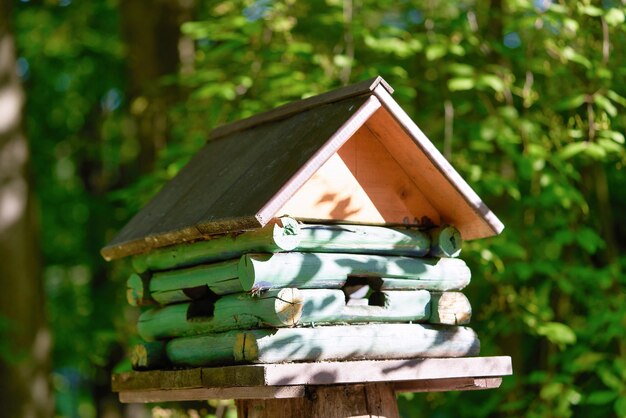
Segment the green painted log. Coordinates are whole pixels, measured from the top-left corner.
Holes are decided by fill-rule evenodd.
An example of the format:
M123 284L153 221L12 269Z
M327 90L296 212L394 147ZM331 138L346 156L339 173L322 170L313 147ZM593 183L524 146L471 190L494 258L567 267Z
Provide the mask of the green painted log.
M127 282L127 302L132 306L148 306L157 304L157 302L151 297L149 289L149 278L144 276L145 277L132 273Z
M214 294L221 295L261 289L290 287L303 288L341 288L346 282L349 276L370 277L376 289L420 289L442 291L462 289L469 283L471 275L465 263L459 259L447 259L417 258L371 255L324 253L279 253L275 254L246 254L239 259L195 267L154 273L148 285L152 299L163 305L206 298Z
M276 290L270 290L258 296L254 296L245 293L223 296L216 301L204 300L188 303L176 304L145 311L139 318L137 326L139 335L147 341L177 337L222 332L235 329L245 329L294 326L299 322L302 312L302 295L298 289L287 288Z
M397 229L377 226L357 225L325 225L301 224L298 233L300 240L294 251L305 252L323 252L369 254L380 254L419 257L424 256L430 251L430 239L429 235L421 231L410 229Z
M431 323L439 324L460 325L468 324L471 320L472 310L471 305L467 297L460 292L448 292L440 293L432 292L432 311L430 319Z
M135 345L132 350L130 355L131 365L134 370L150 370L164 368L168 368L170 364L166 354L165 342L145 342Z
M201 264L235 258L249 252L266 252L270 253L291 251L308 252L328 252L393 255L418 257L425 256L431 249L431 238L426 232L410 229L400 229L362 225L332 225L300 224L292 218L284 217L278 219L276 223L257 230L247 231L237 234L223 235L208 240L182 244L155 250L133 257L133 266L137 272L142 273L148 270L157 271Z
M309 290L301 290L303 298L303 310L299 325L304 326L337 323L373 323L392 322L427 321L430 316L430 293L422 290L401 292L394 292L393 297L385 298L387 294L373 293L370 299L370 304L360 305L346 305L344 293L340 290L311 289Z
M431 245L430 256L435 257L457 257L461 254L462 240L460 232L454 227L449 225L445 225L433 229L429 231L431 239Z
M424 289L442 291L459 289L450 284L467 284L471 276L470 270L462 260L449 258L434 259L352 254L319 253L294 253L262 254L248 254L241 257L239 268L239 274L243 290L249 291L258 287L338 288L343 286L349 276L394 278L424 281Z
M154 273L150 281L149 286L151 297L158 302L163 304L207 298L212 294L218 295L242 292L243 290L240 283L238 269L239 259L223 262L183 269Z
M344 293L340 290L316 289L301 290L288 288L279 290L270 290L256 297L249 294L239 294L224 296L215 302L203 301L171 305L146 311L140 317L137 326L139 335L146 341L220 332L237 329L248 329L274 327L309 326L313 324L427 321L430 316L430 293L425 291L392 292L391 296L384 295L380 306L346 306Z
M185 266L189 266L236 258L247 252L266 252L289 251L295 249L299 241L298 232L298 223L293 219L285 217L277 219L277 222L255 230L246 231L236 234L223 235L204 241L200 241L172 246L154 250L148 253L134 256L132 262L134 269L140 273L150 270L165 270Z
M414 324L377 324L371 325L325 326L313 328L285 328L274 330L256 330L244 332L232 331L227 333L204 336L177 338L168 342L166 348L168 357L172 363L177 365L194 366L241 363L276 363L310 361L402 359L406 358L475 356L479 354L480 343L473 330L463 327L443 327Z

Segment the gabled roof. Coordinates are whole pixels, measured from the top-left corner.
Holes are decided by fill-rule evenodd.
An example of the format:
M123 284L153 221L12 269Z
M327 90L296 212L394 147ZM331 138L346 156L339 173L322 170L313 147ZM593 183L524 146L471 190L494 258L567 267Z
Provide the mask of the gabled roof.
M392 98L393 89L381 78L377 78L283 106L213 130L206 145L121 231L101 252L107 260L150 251L154 248L205 238L211 235L261 227L277 216L288 214L294 217L339 222L343 221L394 224L421 219L425 216L437 223L448 223L456 226L465 239L481 238L501 233L503 225Z

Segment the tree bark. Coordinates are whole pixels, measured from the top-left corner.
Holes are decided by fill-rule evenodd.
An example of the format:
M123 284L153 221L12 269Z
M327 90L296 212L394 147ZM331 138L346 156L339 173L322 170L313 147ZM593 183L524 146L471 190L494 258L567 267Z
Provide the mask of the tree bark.
M165 75L174 75L178 72L182 57L188 48L184 49L179 25L192 18L193 0L127 0L120 3L120 7L123 37L127 48L128 66L128 82L127 91L129 95L130 110L133 118L135 136L141 148L138 159L139 174L152 172L158 151L165 146L169 132L168 108L178 99L178 87L174 85L165 86L162 79Z
M0 281L3 290L0 294L0 389L0 402L3 417L52 417L53 405L49 380L51 337L46 321L40 250L38 239L38 225L29 176L29 150L22 126L22 113L24 94L16 70L15 40L10 26L11 0L0 0L0 261Z

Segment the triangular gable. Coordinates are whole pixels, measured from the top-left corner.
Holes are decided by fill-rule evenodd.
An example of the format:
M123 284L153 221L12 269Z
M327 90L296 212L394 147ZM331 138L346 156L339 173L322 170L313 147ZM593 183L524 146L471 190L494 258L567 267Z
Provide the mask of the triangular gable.
M466 240L500 233L502 225L390 96L393 91L381 77L288 105L214 130L205 146L122 230L102 252L106 259L118 258L177 243L205 238L210 235L261 227L277 215L288 214L292 216L325 220L376 223L409 223L426 216L435 223L446 222L458 227Z

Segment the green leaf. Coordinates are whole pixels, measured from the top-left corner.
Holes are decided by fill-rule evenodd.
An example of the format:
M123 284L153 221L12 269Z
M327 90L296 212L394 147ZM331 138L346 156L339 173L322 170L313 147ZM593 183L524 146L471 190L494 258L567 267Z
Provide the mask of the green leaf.
M436 60L446 55L446 49L444 45L440 44L431 44L433 45L428 45L426 49L426 56L427 60L432 61Z
M622 106L626 107L626 98L618 94L614 91L612 90L608 90L606 94L611 100L621 105Z
M506 86L503 81L500 77L490 74L480 75L478 82L479 84L484 85L491 87L494 91L498 92L502 92Z
M580 94L575 96L572 96L561 101L556 106L558 110L575 109L585 103L586 98L586 94Z
M453 78L448 81L448 87L450 91L456 91L469 90L473 88L475 84L474 80L471 78Z
M568 326L562 323L556 322L549 322L542 324L537 327L537 333L546 337L550 341L555 344L560 345L568 345L573 344L577 341L576 335L572 329Z
M561 150L560 155L561 158L566 160L573 157L578 154L584 151L587 147L587 142L574 142L568 144Z
M474 75L474 69L471 65L459 63L453 63L448 66L449 71L454 74L458 76L466 77L470 77Z
M604 17L607 23L612 26L617 26L625 22L625 16L624 11L618 8L610 8L606 13Z
M603 96L599 94L595 94L594 96L594 100L597 105L601 108L605 110L610 116L615 117L617 114L617 110L615 106L610 102L610 100Z
M618 394L613 391L606 390L604 391L596 391L589 394L585 401L586 404L595 405L604 405L614 401Z
M626 417L626 399L625 397L621 397L616 400L616 401L614 405L614 409L616 413L619 418L623 418Z
M626 139L624 135L620 132L609 130L603 130L601 131L600 132L600 136L607 138L612 140L618 144L622 144L622 145L626 143Z
M584 150L585 154L586 154L593 159L598 160L598 161L604 159L606 156L606 151L603 147L596 143L592 142L587 142Z
M586 15L594 17L601 16L603 13L602 9L598 7L589 5L583 5L579 4L579 12Z
M562 51L563 57L569 60L580 64L584 66L585 68L590 69L592 65L590 61L586 57L579 53L575 51L572 47L566 46Z

